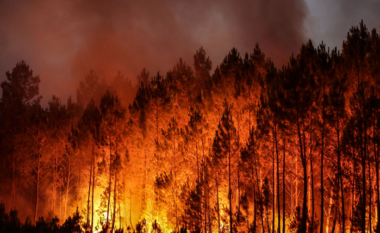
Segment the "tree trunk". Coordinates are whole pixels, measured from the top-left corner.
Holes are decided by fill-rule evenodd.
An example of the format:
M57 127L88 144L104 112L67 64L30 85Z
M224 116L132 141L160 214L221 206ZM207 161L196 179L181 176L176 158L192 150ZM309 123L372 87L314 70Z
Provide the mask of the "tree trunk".
M321 166L320 178L321 186L321 195L320 214L320 219L321 217L320 224L320 233L323 233L324 221L324 183L323 185L324 177L324 147L325 127L325 104L324 100L325 96L325 83L326 85L325 75L323 78L323 89L322 108L322 131L321 154Z
M231 143L229 140L229 151L228 158L229 156L228 162L228 166L229 182L228 186L229 184L229 215L230 229L230 233L233 233L232 214L232 198L231 181L231 149Z
M93 170L92 175L92 190L91 207L91 232L93 232L94 224L94 198L95 180L95 170L96 172L95 165L95 155L94 148L95 146L93 142L92 149L92 166Z
M256 229L256 213L257 209L256 204L256 187L254 179L254 172L253 165L253 161L250 162L252 163L251 170L252 183L253 195L253 229L257 230ZM249 225L248 226L249 228Z
M276 188L275 167L275 152L276 148L275 143L275 133L273 132L273 143L272 147L273 153L272 160L272 164L273 182L273 196L272 213L272 233L275 233L275 219L276 211L275 213L276 199Z
M338 169L339 179L341 196L341 200L342 222L342 228L344 232L345 230L345 214L344 203L343 180L342 169L341 164L341 160L340 143L340 136L339 125L337 125L337 140L338 146L337 144L338 162ZM338 121L339 123L339 118Z
M60 186L60 190L59 203L60 215L59 213L60 219L62 219L61 215L62 211L62 202L61 204L62 198L62 186Z
M56 192L56 186L57 182L56 171L56 162L54 157L53 160L53 177L52 192L52 196L51 209L53 212L54 215L55 213L55 208Z
M237 173L237 190L238 188L237 199L238 209L237 213L240 214L240 195L241 197L240 192L240 172L238 168Z
M285 233L285 213L286 211L285 206L286 208L285 203L285 196L286 198L285 193L285 160L286 162L285 158L286 148L285 139L284 141L284 146L283 163L283 167L282 172L283 172L282 176L283 190L283 226L282 224L283 231L281 232Z
M327 220L326 225L326 233L329 233L329 229L331 214L333 206L333 189L330 189L330 196L329 207L329 211Z
M254 158L255 159L255 163L256 177L257 188L258 192L260 192L259 189L260 191L259 177L259 173L257 165L256 155ZM263 206L261 203L260 210L260 214L262 226L262 231L265 231L264 222L264 215L263 211L264 212ZM260 173L260 181L261 179L261 171ZM254 200L255 202L257 201L255 200Z
M376 162L376 188L377 196L376 194L377 202L377 228L379 228L380 226L380 195L379 178L380 180L379 173L379 168L380 168L379 164L379 160L377 151L376 144L374 144L374 150Z
M132 197L131 188L130 190L130 201L129 205L130 215L130 224L133 231L134 231L134 229L132 221L132 213L131 209L132 203L131 205Z
M116 136L115 137L115 149L114 147L115 152L114 165L115 163L114 172L114 200L112 223L111 233L113 232L115 225L116 219L116 215L117 197L117 182L118 168L116 162L118 158L118 148ZM114 129L116 133L116 117L114 117ZM111 169L111 165L110 163L110 167ZM111 154L110 155L111 157Z
M280 181L279 174L279 157L278 146L277 135L277 131L275 128L275 137L276 147L277 165L277 198L277 205L278 219L277 232L280 233L281 216L280 209L280 190L279 181Z
M304 183L304 193L303 208L302 212L301 227L301 231L297 231L300 232L306 232L307 226L307 206L307 196L308 192L307 177L307 166L306 164L307 162L305 158L303 162Z
M117 168L115 168L114 183L114 195L113 202L114 200L113 210L112 225L111 232L113 232L115 224L116 218L115 219L116 215L116 211L117 197L117 188L116 190L117 184L117 172L118 174Z
M109 157L110 155L109 162L109 174L108 191L108 196L107 211L106 222L106 226L108 226L109 222L109 213L110 209L111 193L111 170L112 156L111 143L111 139L110 135L108 135L109 143Z
M41 155L39 154L37 169L36 176L37 174L36 181L36 197L35 208L35 212L34 217L35 223L37 222L38 214L39 195L39 191L40 175L40 165Z
M147 160L146 147L146 143L144 146L144 178L143 182L142 199L140 209L141 213L144 214L145 214L145 211L147 211L147 187L146 189L147 183L147 170L148 172L147 165Z
M15 208L15 198L16 194L15 179L15 168L16 170L15 157L13 150L12 152L12 156L11 154L12 160L12 168L11 166L12 172L12 179L11 196L11 209L14 208Z
M369 184L369 231L372 232L372 182L371 169L371 165L369 153L368 154L368 168Z
M174 156L174 185L173 189L174 195L173 194L174 198L175 214L176 227L176 231L178 231L178 221L177 204L177 192L176 187L177 189L177 185L176 180L177 182L176 175L176 141L175 139L173 144ZM198 180L199 178L199 173L198 175ZM198 220L199 222L199 217Z
M81 164L81 160L78 161L79 165L79 169L78 180L78 187L82 188L81 187L81 170L82 168ZM76 195L76 203L78 200L78 196L80 195Z
M353 176L352 177L352 183L351 200L351 217L353 220L354 216L354 211L355 205L354 207L356 197L355 196L355 185L356 181L355 177L356 173L356 161L354 157L353 159L353 163L352 172ZM353 232L353 223L351 222L350 232ZM352 154L354 154L353 152Z
M217 178L214 180L216 181L217 195L217 203L218 219L218 232L220 233L220 213L219 198L219 194L218 185Z
M306 156L304 153L303 148L303 144L301 136L301 129L300 123L298 117L298 111L297 114L297 126L299 143L301 156L301 160L303 168L303 172L304 188L304 193L303 202L302 215L300 229L297 230L297 232L302 233L307 231L307 196L308 192L307 177L307 163Z
M157 96L156 101L156 134L156 146L155 148L157 153L158 149L159 141L159 116L158 101L159 101ZM154 190L153 194L155 198L156 206L157 204L156 219L160 218L159 217L159 215L158 215L160 208L158 204L158 195L156 196L155 197L156 191ZM158 159L157 158L156 169L156 176L158 175L157 172L157 171L159 167Z
M336 206L336 210L334 218L333 225L331 233L335 233L336 224L337 216L337 211L338 213L337 208Z
M89 224L89 220L90 206L90 199L91 189L92 185L91 187L92 174L93 166L92 168L92 163L91 161L90 171L89 180L88 193L87 208L87 224Z
M203 197L203 210L204 212L203 211L204 219L204 224L203 228L205 233L207 232L207 206L206 187L202 190L204 190L203 193L202 197ZM202 176L204 181L205 180L205 176L204 172L205 174L204 170Z
M311 221L311 227L312 231L310 232L313 232L314 226L314 212L315 208L314 193L314 185L313 168L313 159L311 158L310 162L311 170L310 175L311 173L311 187L312 201L311 199L312 203L311 209L312 207L311 214L312 214Z
M263 206L260 210L261 221L262 225L262 232L265 232L264 219L264 208Z
M295 183L295 205L296 207L300 206L298 204L298 157L296 154L295 159L295 172L296 176ZM294 208L291 210L294 211Z
M121 217L122 219L121 214L121 205L120 200L118 200L119 210L119 230L122 229L122 224ZM119 185L119 182L118 183ZM124 203L125 205L125 202Z
M268 212L269 206L266 206L265 210L266 208L266 217L267 223L268 233L270 233L271 232L269 222L269 210Z
M196 141L196 147L195 145L196 149L196 156L197 170L197 179L199 183L200 172L199 165L198 150L198 141Z
M68 201L68 195L70 188L71 172L71 162L69 157L68 166L68 170L67 177L66 188L65 201L64 218L66 218L67 205Z
M361 149L365 151L362 154L362 183L363 183L362 187L363 205L362 216L361 216L363 220L362 223L362 233L366 233L365 232L366 225L365 227L366 221L365 222L366 216L366 152L367 154L366 149L367 139L366 124L364 119L364 149Z

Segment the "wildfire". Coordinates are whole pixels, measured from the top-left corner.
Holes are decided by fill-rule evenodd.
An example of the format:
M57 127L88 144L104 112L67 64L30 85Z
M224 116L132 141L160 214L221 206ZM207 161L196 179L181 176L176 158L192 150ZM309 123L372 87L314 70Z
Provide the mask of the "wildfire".
M38 222L44 206L50 217L59 212L65 217L73 210L77 210L63 227L81 224L98 232L105 228L115 232L120 229L147 229L151 232L193 231L205 233L218 230L234 232L263 231L278 232L282 231L315 232L318 227L343 230L349 228L373 230L379 218L377 211L380 207L379 174L380 122L380 86L374 74L379 66L372 57L379 56L380 37L373 32L361 44L348 46L341 54L335 50L330 52L323 44L316 48L310 42L303 46L298 56L292 56L288 65L277 70L256 45L253 53L242 59L236 49L232 50L211 76L211 64L202 48L194 56L195 70L181 60L165 77L158 74L150 79L145 69L141 74L141 83L135 87L122 77L117 77L118 84L122 83L127 91L135 94L129 107L120 99L115 86L107 90L92 71L78 90L78 103L62 104L58 97L53 97L47 109L40 107L38 93L34 93L35 101L25 104L29 95L15 101L14 95L38 89L39 78L34 77L25 63L19 63L2 86L4 95L0 105L2 123L0 126L6 160L11 162L11 204L15 203L19 187L33 191L34 224ZM18 89L26 82L19 79L28 74L23 80L35 81L35 86L22 92ZM349 50L374 41L361 49L367 53L357 53ZM367 33L363 31L355 36L354 44ZM365 54L360 60L352 54ZM4 207L0 205L0 216L4 215ZM353 30L349 33L357 33L364 28ZM364 66L357 70L358 63ZM99 90L99 96L93 93Z

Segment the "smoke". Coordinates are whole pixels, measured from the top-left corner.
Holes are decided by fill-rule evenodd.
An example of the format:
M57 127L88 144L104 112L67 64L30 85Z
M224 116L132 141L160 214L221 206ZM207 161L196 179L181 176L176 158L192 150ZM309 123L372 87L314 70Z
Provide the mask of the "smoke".
M243 57L246 52L251 53L257 42L266 55L272 58L276 65L284 64L292 52L296 53L305 39L305 29L304 24L308 14L308 10L303 0L274 1L246 0L233 1L229 0L191 0L187 1L165 0L146 0L142 1L124 0L103 1L99 0L87 1L83 0L67 1L35 1L18 0L0 2L0 64L1 80L5 79L5 71L13 68L16 63L22 59L26 61L36 73L41 75L41 93L46 101L54 94L66 99L69 95L75 95L75 90L79 82L92 68L101 76L107 79L114 77L119 69L132 79L145 67L153 74L159 71L166 72L182 57L187 63L192 64L192 56L202 45L216 67L233 47L237 48Z
M347 33L352 26L358 26L361 20L364 22L369 30L376 28L378 32L380 28L380 23L378 9L380 9L380 1L374 0L365 0L361 1L349 0L344 0L330 1L324 0L320 1L306 0L307 5L310 10L309 20L312 22L313 27L306 35L311 38L315 44L319 44L322 40L331 48L336 47L341 50L342 46L342 43L346 38Z

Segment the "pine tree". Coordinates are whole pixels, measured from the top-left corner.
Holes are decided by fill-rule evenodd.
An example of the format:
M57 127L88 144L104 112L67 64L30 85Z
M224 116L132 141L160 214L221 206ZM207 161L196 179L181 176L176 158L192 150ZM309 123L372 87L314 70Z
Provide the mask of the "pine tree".
M28 117L33 109L33 106L38 106L42 97L39 94L39 89L40 77L33 74L33 72L27 64L23 61L21 61L10 71L6 71L6 80L1 83L2 95L0 106L1 112L1 127L3 152L6 152L6 159L3 160L7 165L3 167L8 170L11 175L11 187L9 188L11 200L11 208L16 207L16 195L19 193L18 186L20 186L20 180L22 172L20 169L22 158L22 154L19 154L16 148L18 147L17 142L19 137L25 132L26 128L30 126Z
M272 158L273 166L272 164L273 174L273 213L273 218L272 227L275 232L275 209L277 204L277 220L278 220L277 224L278 226L277 231L280 232L280 222L281 218L280 205L280 194L279 163L279 147L280 139L284 133L283 132L285 128L282 117L283 116L282 109L279 102L279 88L280 88L276 70L268 70L267 74L264 81L265 83L262 91L266 94L261 96L259 109L257 115L257 123L261 136L266 138L271 145L273 157ZM275 203L276 199L278 203ZM277 187L274 185L277 184ZM277 178L275 181L275 177Z
M281 70L279 74L281 86L279 94L279 100L284 113L284 117L288 123L290 128L297 136L297 142L299 149L299 155L303 170L303 196L302 217L300 227L297 232L304 232L308 230L306 229L308 216L307 204L308 190L308 174L307 170L308 162L306 151L306 133L309 121L309 116L312 116L313 104L315 97L315 83L314 76L310 73L306 63L302 57L298 56L297 58L292 57L288 65Z
M174 216L175 222L173 225L175 226L175 230L177 231L179 227L178 216L178 188L181 184L180 182L182 177L181 174L181 170L179 169L179 165L182 164L183 158L180 153L180 146L182 139L182 129L178 128L178 124L175 118L172 118L169 123L168 129L162 132L164 139L163 143L161 145L162 152L166 158L170 158L169 159L168 169L173 176L173 180L170 192L171 192L172 204L174 206L174 210L172 214Z
M35 195L34 196L34 221L37 222L38 218L38 213L40 201L41 192L40 191L42 183L49 175L48 168L50 164L48 159L49 159L47 152L48 148L47 145L49 142L48 138L47 121L48 120L46 111L39 106L34 106L32 111L34 112L30 118L30 125L25 133L22 138L19 138L20 145L25 145L20 149L28 156L24 162L24 166L22 170L26 173L25 174L31 181L35 186L33 191Z
M94 226L94 193L96 180L96 163L98 152L97 154L97 149L99 146L100 138L100 134L101 114L98 108L95 104L92 98L85 109L81 118L78 123L77 127L79 132L75 136L73 143L79 144L79 148L83 150L85 148L90 149L91 153L90 162L89 160L90 166L89 189L88 193L89 193L87 209L87 223L90 224L92 231ZM89 216L90 208L89 210L90 202L90 198L91 200L91 225L89 222ZM91 193L91 198L90 197L90 191Z
M367 107L366 109L366 104L368 97L368 93L366 93L365 83L361 82L358 86L356 91L350 101L350 105L352 117L355 126L354 130L355 134L355 139L357 147L356 149L361 166L361 180L358 180L358 188L361 187L361 191L358 190L358 192L361 196L362 199L361 218L363 220L360 227L362 232L365 232L366 228L366 216L367 198L368 192L366 182L367 184L367 165L369 154L368 148L369 142L369 132L370 128L369 121L369 112Z
M338 74L336 68L340 63L339 62L341 57L335 49L330 52L326 46L323 42L316 48L314 52L309 52L312 56L309 61L309 67L316 77L319 96L317 99L318 108L320 117L319 122L321 132L320 153L321 154L320 163L321 168L320 169L321 194L320 215L321 219L320 224L320 233L323 233L324 221L324 178L324 161L325 151L328 146L326 140L327 136L328 128L326 128L327 124L326 114L328 101L329 86L333 76ZM313 219L311 223L314 223ZM314 215L311 217L314 218Z
M114 183L113 188L114 198L113 207L112 226L111 230L113 231L115 222L116 206L116 191L117 187L116 186L117 176L119 172L119 166L114 165L119 163L121 146L121 137L123 133L124 129L123 125L125 121L126 115L126 109L122 105L118 96L114 95L107 91L105 95L102 98L100 104L100 110L102 118L102 123L101 127L103 144L109 151L109 156L107 164L109 174L107 187L108 191L107 212L106 225L108 225L109 221L111 207L112 181L112 177L114 177Z
M241 153L241 159L243 164L245 168L245 172L250 178L252 190L253 197L252 196L253 204L253 216L252 231L255 232L257 228L256 217L259 211L258 210L257 200L259 199L259 194L260 190L259 183L257 175L258 165L257 160L258 162L258 145L256 132L253 127L250 131L249 137L246 146L242 148ZM247 213L247 220L249 219L248 212ZM249 191L251 189L247 188Z
M88 74L86 75L84 80L79 83L79 87L77 89L77 101L82 110L86 107L89 102L90 102L92 98L96 104L99 104L101 99L102 95L104 95L107 89L107 86L104 79L100 80L99 76L97 74L94 70L90 70Z
M354 92L357 86L362 82L367 82L367 75L368 69L366 61L367 54L368 54L371 47L370 34L365 24L361 21L358 27L352 27L347 34L346 40L343 42L342 49L342 56L344 65L343 67L348 75L348 78L350 81L348 89L352 92Z
M212 64L211 60L207 56L205 51L202 46L199 50L197 50L193 57L196 83L196 92L200 92L205 85L206 85L210 78L210 72L212 68Z
M345 218L344 199L344 193L343 178L344 176L342 166L342 159L341 136L342 126L344 125L346 117L345 104L345 93L347 89L345 77L341 78L335 77L332 81L327 98L328 104L326 107L326 121L329 125L335 131L337 140L337 145L334 147L336 148L337 168L339 182L341 203L341 215L343 225L343 229L345 229Z
M233 166L236 166L236 161L235 161L237 150L237 139L236 130L232 116L232 110L227 101L224 102L225 109L217 130L215 136L212 149L213 155L216 159L221 169L226 168L228 176L228 194L229 206L228 210L229 218L229 228L231 233L233 232L233 227L232 192L232 181L235 169Z

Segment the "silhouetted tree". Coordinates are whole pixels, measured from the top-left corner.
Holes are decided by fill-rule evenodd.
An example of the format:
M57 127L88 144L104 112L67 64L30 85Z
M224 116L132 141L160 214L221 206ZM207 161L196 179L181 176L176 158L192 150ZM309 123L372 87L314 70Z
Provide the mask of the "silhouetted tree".
M40 77L33 74L32 70L24 61L20 61L12 70L12 72L8 71L6 73L6 80L1 83L2 95L0 106L1 112L1 134L3 148L6 155L5 160L8 164L4 168L10 171L11 177L11 187L9 188L11 200L10 202L11 208L16 207L16 196L19 191L16 191L19 185L21 172L20 169L20 163L22 159L22 155L18 153L15 147L17 147L17 138L23 134L26 128L30 126L29 117L33 106L38 106L42 97L39 94L39 89Z
M229 224L230 232L233 233L233 226L232 195L232 188L231 188L233 176L233 167L235 164L235 159L237 151L237 137L231 110L232 106L230 106L226 100L224 104L225 109L217 130L215 136L212 149L213 151L213 156L217 159L220 168L226 167L228 176L228 185L229 215Z

